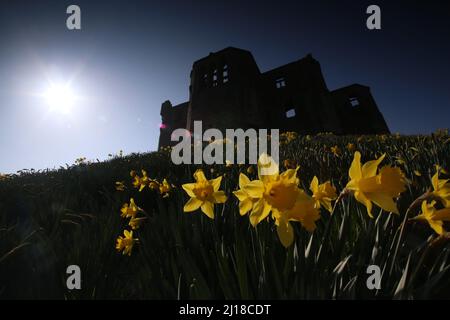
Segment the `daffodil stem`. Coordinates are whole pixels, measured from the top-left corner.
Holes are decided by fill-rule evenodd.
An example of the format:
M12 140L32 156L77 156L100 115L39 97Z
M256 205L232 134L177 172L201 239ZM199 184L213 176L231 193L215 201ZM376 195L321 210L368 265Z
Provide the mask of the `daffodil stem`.
M432 193L431 194L431 190L427 190L426 192L413 201L407 210L405 216L408 216L409 212L418 206L422 203L422 201L426 200L431 197Z
M330 220L329 220L324 233L321 244L320 245L319 250L316 261L317 263L318 264L322 255L321 254L324 244L328 237L331 229L331 225L335 209L336 209L337 205L343 198L349 194L349 190L345 188L339 195L334 204L331 213Z
M402 223L400 227L400 232L399 239L398 239L390 269L390 273L391 275L394 265L398 251L403 235L405 226L408 220L409 213L415 208L421 204L424 200L428 199L431 195L431 190L427 190L426 192L413 201L411 205L409 207L406 212Z
M348 195L350 191L346 188L339 194L339 195L334 204L331 212L331 214L332 216L338 204L344 197Z

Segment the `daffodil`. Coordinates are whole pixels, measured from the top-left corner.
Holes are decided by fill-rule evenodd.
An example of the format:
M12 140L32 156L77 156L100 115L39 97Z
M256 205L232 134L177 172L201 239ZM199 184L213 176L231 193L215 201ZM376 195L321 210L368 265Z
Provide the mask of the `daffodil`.
M138 229L142 223L146 218L144 217L138 218L132 217L130 220L128 225L134 230Z
M133 185L134 187L139 189L140 192L147 186L150 180L147 175L147 173L145 170L141 170L142 174L142 177L141 177L135 173L131 176L134 178Z
M443 221L450 221L450 208L438 209L435 208L436 201L432 201L429 205L426 201L422 201L422 213L415 217L410 220L424 221L428 222L429 226L438 234L441 235L445 233L443 226Z
M277 227L277 232L281 242L286 247L290 246L293 241L293 230L290 221L298 221L310 232L315 229L315 221L320 218L319 212L314 206L314 200L298 187L299 181L297 177L297 169L290 169L280 174L278 170L278 167L268 155L263 154L258 161L258 180L250 181L245 181L242 187L244 194L252 199L253 207L250 216L250 223L255 226L268 217L271 212Z
M116 241L116 248L119 252L122 251L122 254L130 256L134 245L138 240L137 238L133 238L133 231L124 230L124 236L119 236Z
M431 179L433 188L432 195L440 200L445 207L450 207L450 183L448 179L439 179L439 172L442 170L438 167L436 167L436 172Z
M332 146L334 147L330 147L332 148L330 149L333 154L337 157L339 157L339 156L341 152L338 146Z
M320 219L320 215L318 210L315 206L315 201L303 191L299 190L294 206L290 209L282 212L283 211L274 210L273 215L277 229L277 233L281 243L287 248L294 242L294 232L291 223L293 221L300 222L302 226L309 232L313 232L316 228L316 221Z
M336 189L335 187L331 185L330 181L326 181L326 182L320 185L318 179L315 175L310 185L310 189L313 194L312 198L314 199L316 208L320 208L322 206L331 213L332 209L331 202L337 198Z
M182 187L191 198L189 200L184 207L184 212L190 212L195 211L200 208L203 213L213 220L214 216L214 204L219 203L224 203L227 198L224 191L219 191L220 186L222 178L221 176L211 180L207 180L202 170L198 169L194 174L194 177L196 181L195 183L191 183L183 184Z
M130 204L125 203L122 207L121 210L121 217L126 218L135 218L138 213L144 211L136 205L134 200L132 197L130 200Z
M255 202L244 189L246 185L250 183L250 179L244 174L240 172L239 181L239 186L240 190L234 191L233 193L239 200L239 211L241 216L245 215L247 213L251 210L252 210L254 202Z
M250 215L250 221L253 226L255 226L266 218L272 210L285 211L292 208L296 201L299 190L298 185L299 181L297 177L297 169L290 169L279 175L278 165L274 164L273 171L269 174L263 174L262 171L268 163L272 164L273 159L266 155L263 154L258 161L258 176L259 180L252 180L243 187L243 191L247 193L252 199L257 199Z
M172 186L170 185L166 179L165 178L161 184L159 184L159 191L161 195L165 198L169 196L169 192L172 190Z
M291 132L286 132L282 134L282 138L283 136L286 140L286 143L289 143L294 140L297 139L298 135L296 132L293 132L289 131Z
M154 190L158 190L160 189L160 185L157 180L150 180L148 183L148 185L149 189Z
M372 211L372 202L384 210L398 214L398 210L393 198L397 198L405 189L405 180L403 172L397 167L386 166L380 169L377 174L379 164L381 163L385 156L385 153L378 159L367 162L361 166L361 153L355 152L353 161L349 170L349 174L350 180L345 188L352 192L357 201L365 205L369 216L373 218Z
M117 181L119 182L115 182L115 187L117 191L123 191L125 190L125 186L123 181Z
M353 152L356 148L355 144L353 143L348 143L346 147L348 151Z

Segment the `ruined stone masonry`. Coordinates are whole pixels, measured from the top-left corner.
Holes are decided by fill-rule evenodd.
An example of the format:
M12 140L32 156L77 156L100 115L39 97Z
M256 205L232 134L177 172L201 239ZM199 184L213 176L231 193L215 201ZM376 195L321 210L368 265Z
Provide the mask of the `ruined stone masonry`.
M319 62L310 55L296 61L265 72L261 73L250 51L229 47L194 62L190 76L189 101L173 106L170 101L165 101L161 107L162 122L160 132L159 147L172 145L170 137L173 130L181 127L192 131L194 120L202 120L204 129L217 128L221 130L240 128L244 129L255 128L280 129L280 131L294 131L300 134L313 134L321 132L331 132L337 134L378 134L389 133L389 129L372 96L369 87L357 83L332 91L327 88Z

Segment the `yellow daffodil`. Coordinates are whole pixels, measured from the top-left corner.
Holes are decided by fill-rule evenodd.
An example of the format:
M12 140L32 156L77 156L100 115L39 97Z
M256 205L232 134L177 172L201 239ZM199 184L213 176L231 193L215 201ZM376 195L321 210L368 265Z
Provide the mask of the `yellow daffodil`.
M289 221L298 221L309 231L315 230L315 221L320 218L318 210L314 206L314 200L306 194L298 187L299 181L297 177L297 169L291 169L279 174L278 167L268 155L262 154L258 162L258 180L250 181L245 181L242 190L253 200L253 207L250 216L250 222L254 226L266 219L271 211L277 227L277 232L281 242L286 248L293 243L293 231ZM267 174L263 174L266 168L268 164L271 169Z
M426 201L422 201L422 213L410 220L426 221L429 225L437 234L441 235L445 233L443 226L443 221L450 221L450 208L438 209L435 208L436 201L432 201L430 205Z
M250 179L244 174L240 172L239 181L239 186L240 190L234 191L233 193L239 200L239 211L241 216L245 215L247 213L253 208L254 201L255 200L250 197L246 191L244 191L245 186L250 183Z
M116 243L116 248L119 252L122 251L122 254L130 256L134 245L138 240L137 238L133 238L133 231L124 230L124 237L120 236L117 238Z
M117 191L123 191L125 190L125 186L123 181L117 181L119 182L115 182L115 187Z
M139 189L139 192L141 192L148 184L150 180L147 175L147 173L145 170L141 170L142 174L142 178L133 171L131 172L133 173L132 176L134 178L133 185L134 187Z
M353 143L348 143L346 147L348 151L353 152L356 148L355 144Z
M132 197L130 200L130 204L125 203L122 207L121 210L121 217L126 218L132 217L130 218L135 218L138 213L144 211L136 205L134 200Z
M290 143L290 142L295 140L296 138L297 140L298 134L295 132L286 132L282 134L282 138L283 136L286 140L286 143Z
M148 183L148 186L150 190L159 190L160 188L160 183L159 185L158 181L154 180L151 179Z
M372 211L372 202L384 210L398 214L398 210L393 198L399 197L399 194L405 190L405 181L403 172L399 168L386 166L380 169L378 175L377 173L379 164L381 163L385 156L384 154L376 160L369 161L361 167L361 153L355 152L353 161L349 170L349 174L350 180L345 188L351 191L357 200L366 206L369 216L373 218Z
M142 223L146 218L145 217L139 218L134 218L133 216L130 220L128 225L134 230L138 229Z
M299 189L298 186L299 181L297 177L297 170L290 169L279 175L278 167L269 175L263 175L261 172L264 166L261 164L272 163L272 159L268 155L263 155L258 162L258 176L259 180L252 181L246 184L243 189L251 198L257 199L257 200L250 215L250 221L253 226L255 226L266 218L273 209L280 211L285 211L293 207L297 198Z
M277 233L281 243L287 248L294 242L294 232L290 221L295 221L300 222L302 226L309 232L313 232L315 230L316 226L315 222L321 218L318 210L315 206L315 201L304 192L299 190L294 206L290 209L283 212L276 210L273 211L273 216L275 220L275 224L277 227Z
M159 184L159 191L163 198L169 197L169 194L172 189L172 187L165 178L161 184Z
M433 190L432 195L441 200L442 204L446 207L450 207L450 183L448 179L439 179L439 173L441 170L437 165L436 170L437 168L436 172L431 179L432 181Z
M333 154L337 157L339 157L339 156L341 152L338 146L332 146L334 147L330 147L332 148L330 149Z
M224 191L219 191L220 186L222 178L223 177L219 177L211 180L207 180L202 170L198 169L194 174L194 177L196 181L195 183L191 183L183 184L182 187L191 198L189 200L184 207L184 212L190 212L195 211L200 208L203 213L213 220L214 216L214 203L224 203L227 198Z
M337 198L336 189L335 187L331 185L330 180L320 185L318 179L315 175L312 181L311 180L310 189L313 194L312 198L314 199L315 203L315 207L319 209L321 205L322 206L331 213L332 209L331 202Z

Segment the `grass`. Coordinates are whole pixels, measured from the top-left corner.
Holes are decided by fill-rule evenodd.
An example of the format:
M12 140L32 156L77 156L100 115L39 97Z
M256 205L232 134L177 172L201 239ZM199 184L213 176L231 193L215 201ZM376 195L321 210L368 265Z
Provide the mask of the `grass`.
M428 136L366 136L362 137L323 135L297 138L281 147L280 158L293 160L300 165L299 175L303 189L307 190L314 174L322 181L330 180L340 192L348 182L348 170L354 154L345 148L349 142L355 143L365 162L386 152L385 164L400 165L410 183L398 201L399 216L376 210L374 220L368 217L365 207L349 197L339 202L332 217L323 210L315 232L311 234L295 223L295 244L286 250L279 241L272 223L261 223L254 229L246 217L239 216L237 199L230 193L237 189L239 171L247 171L247 166L216 166L172 165L168 151L117 156L106 162L88 163L83 162L57 170L36 172L28 169L0 181L0 298L5 299L223 299L421 299L450 297L450 280L449 237L437 237L426 224L408 223L405 214L410 204L431 186L430 178L437 164L450 170L450 140L446 134ZM184 213L182 208L188 197L180 186L193 181L192 173L201 166L209 177L224 175L221 188L230 196L225 204L215 206L215 219L211 220L200 212ZM142 227L134 233L140 239L129 258L115 251L115 241L127 225L120 215L120 207L134 197L137 204L145 210L147 219ZM151 178L166 179L177 187L165 198L147 188L140 192L131 187L129 172L145 169ZM68 290L66 286L66 267L73 264L79 265L82 273L82 290ZM378 265L382 272L381 290L369 290L366 285L368 265ZM115 181L125 181L128 188L123 193L115 190ZM329 151L332 146L338 146L341 152L338 157ZM419 214L414 209L409 217Z

